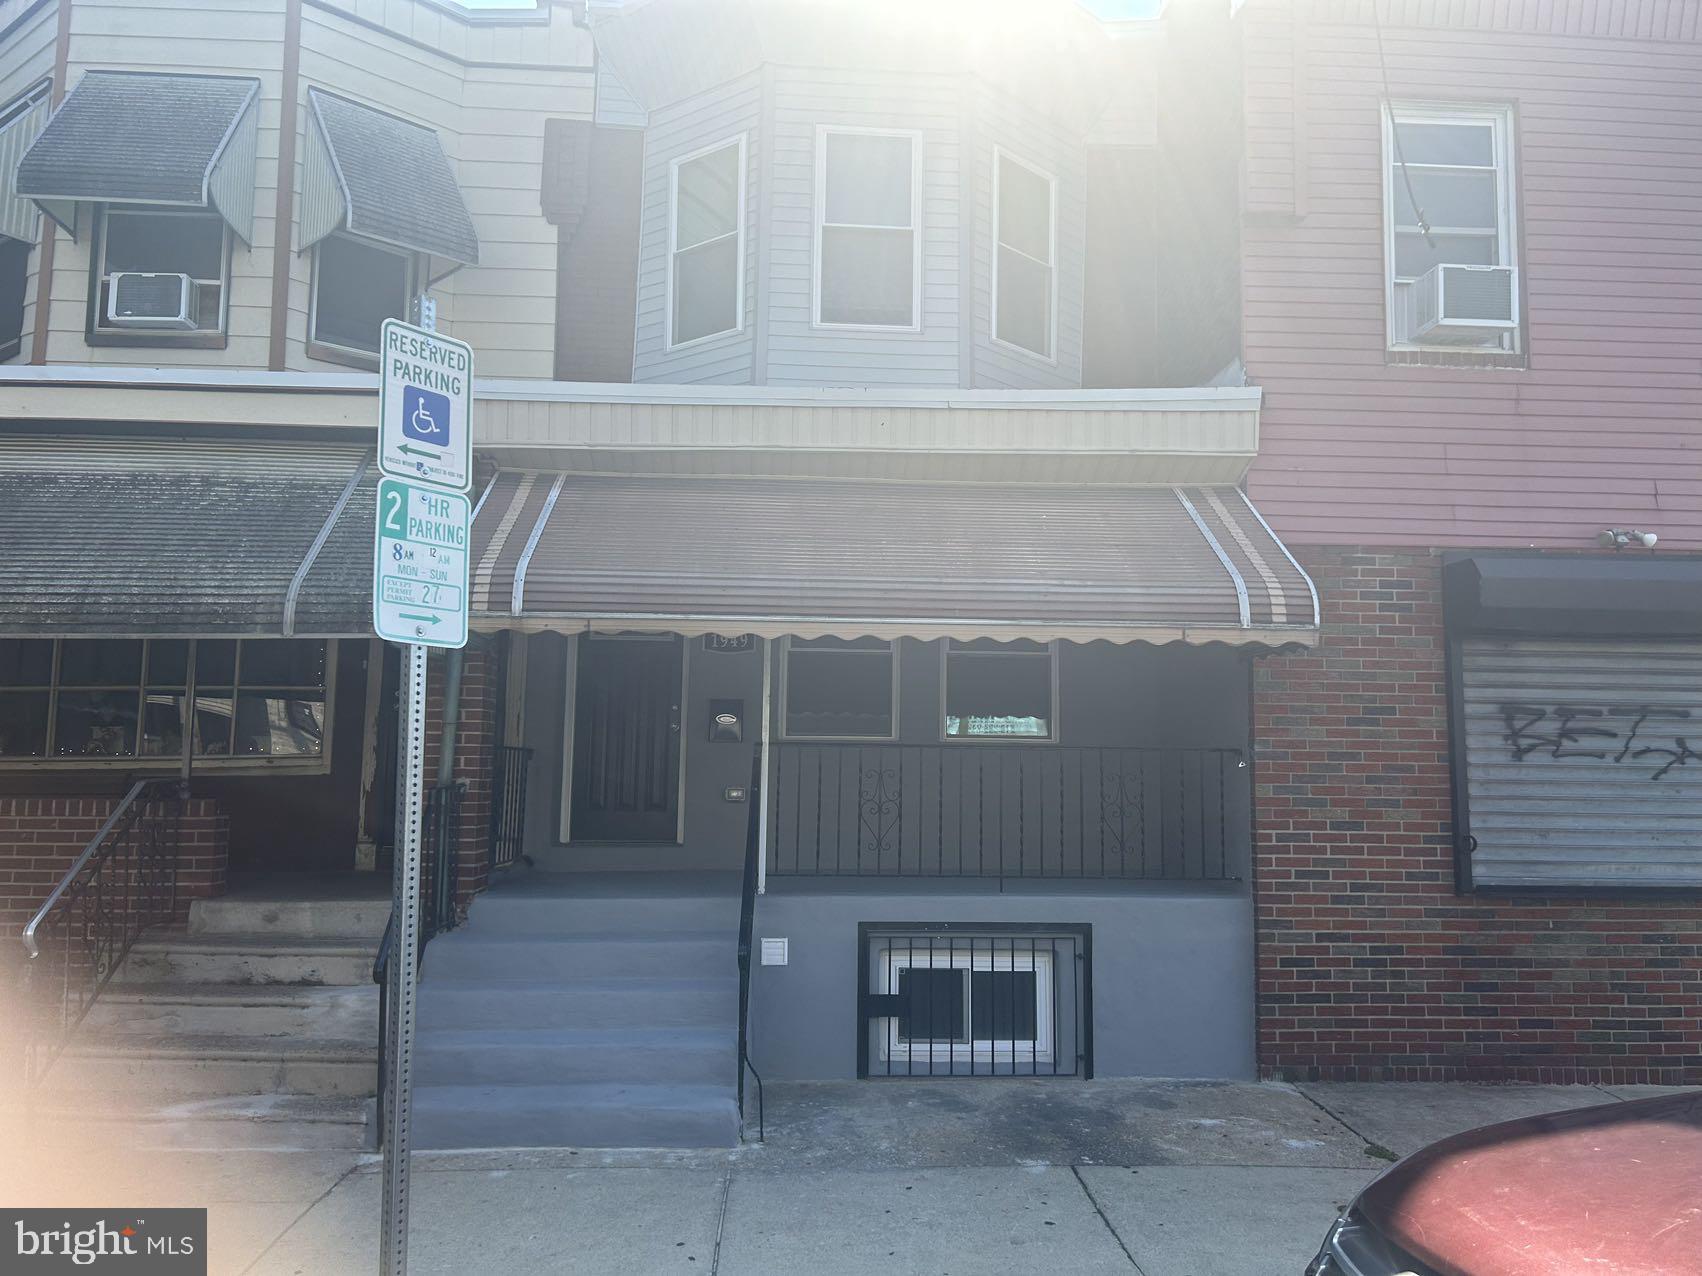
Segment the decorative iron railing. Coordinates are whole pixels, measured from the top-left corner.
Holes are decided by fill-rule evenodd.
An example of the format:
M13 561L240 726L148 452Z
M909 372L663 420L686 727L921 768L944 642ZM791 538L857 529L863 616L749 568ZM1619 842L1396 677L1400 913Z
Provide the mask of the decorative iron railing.
M754 909L758 883L760 859L760 815L764 791L761 748L753 756L751 788L748 798L747 841L743 872L737 953L739 984L736 1042L736 1084L738 1108L742 1123L745 1113L745 1079L747 1070L756 1079L758 1107L758 1140L765 1140L763 1084L760 1074L751 1063L748 1054L749 998L754 925Z
M22 1026L23 1072L27 1084L39 1080L56 1059L144 930L174 919L179 861L179 833L185 787L178 779L136 781L21 932L25 955L22 1005L29 1022Z
M528 775L533 749L503 746L496 749L493 764L490 848L490 867L494 869L510 866L523 853Z
M1249 772L1242 752L1232 749L1105 748L1006 743L954 743L932 746L820 743L774 744L768 795L770 872L775 875L1179 880L1233 880L1246 877L1251 833Z
M453 928L457 920L455 886L459 865L459 821L464 788L460 783L436 784L428 793L422 835L420 951L436 935ZM388 1070L389 984L389 964L394 946L395 915L393 911L375 956L372 977L378 988L378 1069L377 1078L378 1110L381 1114Z

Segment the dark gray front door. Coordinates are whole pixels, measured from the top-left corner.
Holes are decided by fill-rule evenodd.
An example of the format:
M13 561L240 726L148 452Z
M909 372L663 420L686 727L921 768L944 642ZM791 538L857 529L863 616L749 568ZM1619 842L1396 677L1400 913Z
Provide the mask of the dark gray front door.
M680 736L681 641L676 637L661 639L584 638L580 639L576 690L571 835L573 840L671 842L677 837Z

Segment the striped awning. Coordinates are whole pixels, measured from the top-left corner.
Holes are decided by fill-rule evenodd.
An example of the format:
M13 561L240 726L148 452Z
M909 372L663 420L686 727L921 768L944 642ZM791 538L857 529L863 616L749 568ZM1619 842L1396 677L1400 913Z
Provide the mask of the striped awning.
M44 83L0 109L0 236L33 244L38 236L39 211L32 201L17 194L17 178L19 163L39 134L49 115L48 83Z
M0 440L0 636L364 635L371 632L372 533L376 479L368 448L344 445L267 444L246 440L165 441L94 436L28 435Z
M74 232L76 203L93 201L215 209L245 243L251 242L255 195L259 80L247 77L94 70L87 72L64 99L17 165L15 194L32 198L49 215Z
M514 470L498 473L481 500L474 527L473 604L475 627L814 636L1009 638L1288 645L1313 643L1318 627L1317 597L1309 579L1237 487L1104 487L857 482L780 479L634 478Z

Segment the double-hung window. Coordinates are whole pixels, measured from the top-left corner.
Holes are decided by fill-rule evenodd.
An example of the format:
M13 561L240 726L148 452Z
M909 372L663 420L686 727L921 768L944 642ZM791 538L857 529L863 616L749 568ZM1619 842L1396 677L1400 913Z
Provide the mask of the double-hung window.
M781 691L783 735L795 739L855 739L888 740L897 738L896 652L892 642L879 639L790 639L784 647Z
M995 155L993 295L993 336L996 341L1012 345L1049 360L1054 358L1056 315L1055 263L1056 178L999 150Z
M742 329L744 305L745 198L746 144L743 136L678 159L670 166L670 253L668 265L668 347L674 347Z
M966 642L947 640L942 654L944 695L943 734L948 739L988 738L999 739L1051 740L1056 738L1056 650L1053 644L1022 640L1001 643L985 639Z
M311 352L361 364L377 359L382 325L386 319L407 317L415 282L414 254L349 235L332 234L314 246L313 283L310 325Z
M151 343L224 332L227 305L230 253L229 225L216 212L131 206L110 206L102 209L91 295L90 336L141 338Z
M819 325L918 330L921 304L920 235L921 135L910 131L856 131L823 127L817 134L815 281L815 322Z
M1394 347L1439 345L1512 352L1518 349L1518 295L1512 185L1512 120L1508 110L1394 107L1385 114L1385 195L1389 342Z

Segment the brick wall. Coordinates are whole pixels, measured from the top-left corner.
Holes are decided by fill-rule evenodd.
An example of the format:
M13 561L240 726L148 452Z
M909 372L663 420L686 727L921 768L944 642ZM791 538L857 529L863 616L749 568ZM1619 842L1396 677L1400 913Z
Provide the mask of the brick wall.
M16 940L25 924L117 806L120 796L0 796L0 946L0 968L22 951ZM180 918L186 916L190 899L224 893L228 852L228 820L216 801L193 797L184 806L180 826L180 856L177 898Z
M1440 558L1422 551L1330 550L1300 555L1319 587L1324 609L1324 641L1315 653L1263 659L1256 676L1259 1052L1264 1074L1293 1079L1394 1080L1470 1079L1618 1083L1702 1083L1702 912L1693 901L1602 897L1461 897L1454 892Z
M463 911L476 893L483 889L488 872L493 754L501 731L501 660L497 655L469 648L464 653L460 715L457 730L453 780L465 786L461 803L458 845L457 904ZM428 666L425 778L428 789L435 783L443 735L446 653L433 653Z

